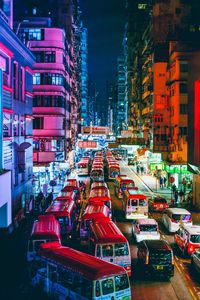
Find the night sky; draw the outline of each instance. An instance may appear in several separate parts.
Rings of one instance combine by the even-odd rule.
[[[106,82],[114,79],[117,68],[117,58],[120,53],[122,49],[122,42],[124,30],[125,22],[125,0],[102,0],[98,1],[92,0],[80,0],[81,7],[82,13],[82,17],[84,25],[88,28],[88,32],[89,36],[88,39],[89,61],[89,73],[93,81],[97,82],[97,90],[99,93],[99,100],[102,101],[106,95]]]

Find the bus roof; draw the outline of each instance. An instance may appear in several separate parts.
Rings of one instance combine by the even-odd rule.
[[[89,201],[90,204],[94,202],[104,202],[111,201],[111,198],[108,196],[100,196],[96,197],[90,197],[88,201]]]
[[[167,212],[168,211],[172,213],[173,214],[186,214],[190,215],[191,213],[187,210],[183,208],[169,208],[165,211]]]
[[[91,191],[89,197],[89,198],[100,197],[108,196],[110,199],[110,193],[108,189],[106,188],[96,188],[92,190]]]
[[[90,225],[90,228],[96,243],[120,243],[126,243],[127,241],[127,240],[119,229],[114,222],[105,220],[105,222],[100,220],[101,221],[97,222],[93,221]]]
[[[127,190],[123,192],[125,193],[123,194],[128,195],[126,196],[130,199],[146,199],[147,197],[146,196],[142,194],[138,194],[136,189],[136,191],[133,190],[129,191],[131,190]]]
[[[79,192],[79,188],[76,186],[70,185],[68,185],[64,187],[61,191],[62,192],[66,192],[77,191],[78,190]]]
[[[91,190],[97,188],[101,187],[104,188],[102,187],[107,188],[107,184],[104,182],[93,182],[91,186]]]
[[[40,216],[39,215],[38,220],[34,221],[31,234],[31,239],[35,238],[36,236],[39,237],[40,235],[41,239],[43,237],[51,236],[60,237],[60,225],[53,215],[43,215],[45,216]]]
[[[46,209],[45,213],[48,214],[52,214],[56,216],[54,217],[65,216],[69,216],[71,213],[75,205],[75,202],[71,200],[72,201],[62,201],[56,200]]]
[[[97,280],[106,277],[116,275],[125,274],[126,271],[123,267],[106,262],[100,259],[85,253],[76,250],[68,247],[59,246],[59,243],[54,243],[48,242],[50,243],[43,243],[39,252],[39,255],[44,258],[51,260],[49,261],[54,261],[59,264],[64,268],[72,270],[91,280]]]
[[[77,179],[67,179],[66,184],[74,186],[78,187],[76,186],[78,186]]]
[[[116,177],[116,181],[118,181],[120,183],[131,183],[135,181],[131,179],[118,176]]]
[[[96,218],[97,217],[107,217],[109,214],[109,208],[106,206],[105,206],[103,202],[93,202],[93,203],[88,205],[86,208],[84,213],[82,217],[85,220],[91,220]]]

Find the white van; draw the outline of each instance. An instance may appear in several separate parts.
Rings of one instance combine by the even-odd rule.
[[[179,229],[181,225],[185,224],[190,225],[192,225],[192,220],[190,212],[185,209],[181,208],[171,208],[167,209],[162,218],[161,221],[168,230],[170,232],[175,232]]]
[[[158,228],[158,223],[153,219],[137,219],[133,224],[132,233],[136,240],[136,242],[140,242],[143,240],[159,240],[160,238],[160,234]]]

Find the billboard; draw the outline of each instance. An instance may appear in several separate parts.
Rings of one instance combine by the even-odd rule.
[[[97,148],[97,142],[95,141],[79,141],[78,143],[78,147],[81,148]]]

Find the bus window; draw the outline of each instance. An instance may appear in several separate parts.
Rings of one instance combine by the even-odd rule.
[[[60,282],[63,286],[67,288],[71,288],[72,286],[73,280],[72,273],[71,273],[67,270],[65,270],[61,268],[58,271],[58,276],[59,274],[58,278],[59,276],[58,282]]]
[[[101,249],[100,245],[97,245],[97,253],[96,251],[97,255],[95,256],[100,257],[101,257]]]
[[[115,256],[127,256],[129,253],[128,249],[128,245],[124,243],[119,243],[121,244],[115,244]]]
[[[122,274],[124,275],[115,276],[115,290],[118,291],[123,290],[129,288],[129,284],[128,277],[126,274]]]
[[[93,288],[92,283],[92,282],[87,280],[83,278],[82,283],[82,291],[81,295],[82,295],[87,299],[92,299]]]
[[[49,265],[49,279],[53,282],[55,282],[53,283],[57,282],[57,268],[54,266],[50,264]]]
[[[133,198],[131,202],[132,206],[133,207],[138,206],[138,202],[137,199],[134,199],[133,201]],[[130,205],[129,204],[129,206],[130,206]]]
[[[40,245],[45,242],[47,241],[45,240],[40,240],[38,241],[34,241],[34,251],[38,252],[39,248],[40,250]]]
[[[139,206],[147,206],[147,200],[145,199],[139,199]]]
[[[74,283],[73,290],[80,295],[82,294],[82,290],[81,292],[82,288],[82,278],[78,276],[75,276],[74,279]]]
[[[69,221],[68,217],[59,217],[58,220],[60,224],[60,226],[62,229],[66,227],[64,226],[68,226],[69,225]]]
[[[99,281],[96,281],[96,297],[99,297],[101,293],[100,290],[100,285]]]
[[[109,278],[105,280],[102,280],[102,289],[103,295],[105,295],[113,293],[114,291],[113,279]]]
[[[113,256],[113,245],[103,245],[102,247],[102,251],[103,257],[109,257]]]

